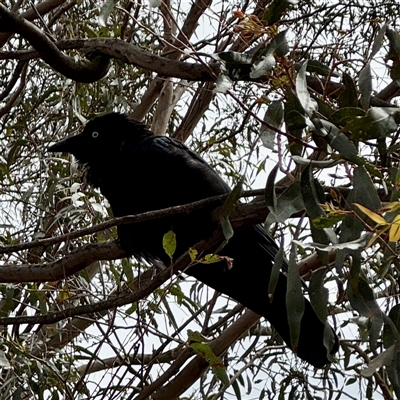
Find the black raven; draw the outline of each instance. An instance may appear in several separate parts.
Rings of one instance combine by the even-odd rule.
[[[108,199],[115,217],[135,214],[189,203],[221,194],[229,193],[230,189],[217,173],[201,158],[180,142],[164,136],[156,136],[141,123],[119,113],[111,113],[91,120],[82,132],[50,146],[49,151],[72,153],[78,161],[87,167],[87,180]],[[267,319],[290,347],[290,333],[287,319],[286,298],[287,278],[281,273],[271,302],[268,296],[268,284],[274,257],[278,250],[276,243],[260,226],[254,225],[236,232],[219,254],[233,259],[232,267],[228,268],[225,261],[211,264],[197,264],[189,268],[186,272],[214,289],[231,297]],[[167,265],[171,262],[162,247],[162,237],[172,228],[176,235],[178,256],[201,240],[208,238],[215,228],[210,209],[201,209],[187,216],[178,216],[118,227],[118,234],[121,245],[129,256],[150,260],[161,260]],[[333,354],[338,350],[338,339],[332,331],[329,351],[324,344],[324,329],[332,329],[319,320],[309,302],[305,299],[305,311],[302,319],[300,336],[297,351],[298,356],[316,367],[322,367],[329,363],[328,353]]]

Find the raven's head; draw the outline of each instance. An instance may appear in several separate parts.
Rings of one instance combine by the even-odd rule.
[[[126,142],[134,143],[140,141],[151,133],[143,124],[130,118],[127,115],[113,112],[96,118],[88,122],[84,129],[80,134],[66,138],[49,147],[50,152],[72,153],[81,164],[90,164],[99,160],[108,158],[112,155],[117,153]]]

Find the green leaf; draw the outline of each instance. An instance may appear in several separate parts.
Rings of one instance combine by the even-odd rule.
[[[225,386],[229,386],[229,378],[224,365],[220,359],[214,353],[211,348],[208,344],[198,342],[190,343],[190,346],[195,352],[203,357],[207,362],[210,366],[214,374]]]
[[[268,293],[269,301],[272,302],[275,289],[278,282],[279,277],[281,268],[282,268],[284,257],[284,253],[283,248],[279,248],[278,252],[277,253],[274,258],[274,262],[271,271],[270,278],[268,286]]]
[[[107,23],[107,20],[113,10],[115,6],[118,2],[118,0],[105,0],[103,4],[100,9],[99,14],[98,20],[100,25],[104,27],[106,27]]]
[[[235,379],[232,383],[232,387],[234,391],[235,395],[237,399],[237,400],[241,400],[241,393],[240,388],[238,383],[238,379]]]
[[[395,353],[390,364],[391,365],[386,366],[386,371],[393,388],[395,394],[397,398],[400,398],[400,378],[399,374],[400,366],[400,347],[398,342],[394,345],[395,347]],[[389,360],[389,356],[388,354],[387,360]]]
[[[216,254],[208,254],[204,256],[197,262],[204,264],[210,264],[218,262],[219,262],[224,258]]]
[[[269,207],[270,212],[267,217],[265,222],[265,226],[269,227],[272,223],[279,222],[283,223],[294,214],[300,211],[305,209],[299,181],[295,181],[275,200],[275,207]]]
[[[354,174],[353,185],[356,195],[355,200],[351,203],[359,203],[373,211],[377,210],[381,207],[381,203],[380,198],[378,194],[377,189],[372,181],[370,176],[366,170],[363,166],[359,166],[354,170]]]
[[[311,166],[307,166],[303,171],[301,175],[300,186],[303,202],[305,206],[308,216],[310,220],[310,225],[312,237],[314,242],[320,245],[327,245],[330,241],[327,234],[325,230],[318,229],[314,226],[313,221],[320,217],[326,217],[325,211],[321,208],[318,193],[316,186],[316,182],[313,177],[312,172]],[[327,257],[327,253],[318,253],[322,260],[323,260]]]
[[[353,262],[355,268],[352,267],[350,279],[349,279],[346,291],[351,305],[354,309],[362,315],[368,318],[370,322],[370,341],[371,349],[375,352],[377,345],[380,331],[383,324],[383,315],[381,310],[374,297],[374,293],[366,281],[358,273],[359,265],[361,256],[358,254],[353,256]]]
[[[396,132],[400,121],[400,108],[390,107],[371,107],[364,116],[355,117],[345,125],[344,130],[347,131],[352,132],[352,136],[357,140],[382,139],[386,138],[391,132]]]
[[[245,179],[246,178],[242,175],[232,190],[229,194],[224,203],[222,208],[223,212],[223,215],[228,216],[234,211],[241,196],[243,192],[243,187]]]
[[[197,250],[193,248],[189,248],[189,249],[188,253],[190,258],[192,262],[196,260],[198,253],[198,251]]]
[[[365,160],[359,156],[357,149],[352,141],[344,134],[344,133],[340,132],[336,134],[332,134],[328,136],[328,141],[332,148],[338,152],[342,156],[357,165],[361,165],[365,164]]]
[[[243,186],[245,178],[246,177],[242,176],[241,177],[226,199],[222,207],[222,212],[220,216],[220,222],[224,235],[225,239],[228,240],[233,236],[234,232],[230,222],[229,217],[232,212],[236,207],[239,200],[243,192]]]
[[[269,125],[275,128],[280,129],[282,125],[283,121],[283,105],[281,101],[276,100],[271,102],[266,111],[264,117],[264,122]],[[266,126],[262,124],[260,132],[260,137],[263,144],[266,148],[273,150],[274,146],[275,138],[277,133],[273,130]]]
[[[292,155],[298,155],[302,154],[303,146],[301,142],[303,131],[307,126],[306,119],[300,103],[297,98],[290,89],[287,92],[287,101],[285,102],[284,113],[284,118],[286,129],[290,136],[288,137],[289,141],[289,150]],[[301,110],[301,112],[295,109],[291,109],[292,107],[296,107],[298,106]],[[293,139],[297,138],[298,140]]]
[[[321,230],[322,229],[329,228],[333,226],[339,222],[344,220],[347,216],[344,214],[329,214],[329,215],[312,219],[312,223],[316,228]]]
[[[373,375],[375,371],[385,366],[389,366],[391,363],[396,352],[396,346],[394,345],[382,352],[371,361],[370,362],[367,368],[364,369],[360,372],[362,376],[369,377]]]
[[[301,321],[304,313],[305,307],[304,297],[302,291],[302,282],[300,276],[298,267],[296,263],[296,248],[293,243],[291,250],[289,261],[287,284],[286,303],[288,315],[288,321],[290,332],[291,344],[294,352],[297,352],[298,343],[300,335],[300,331]]]
[[[136,312],[138,307],[137,306],[137,302],[135,302],[124,312],[128,315],[131,315]]]
[[[312,274],[308,291],[310,299],[311,304],[315,312],[321,321],[324,322],[327,320],[327,314],[328,316],[327,308],[329,292],[324,286],[324,281],[326,273],[326,267],[315,270]]]
[[[374,39],[374,40],[371,51],[370,58],[371,59],[377,54],[382,47],[383,46],[384,38],[388,25],[386,24],[382,24],[382,26],[376,35]]]
[[[321,208],[312,173],[312,170],[310,166],[307,166],[303,171],[301,175],[300,186],[303,202],[306,208],[308,214],[311,219],[314,219],[321,216],[326,217],[324,210]]]
[[[307,84],[306,76],[307,64],[307,60],[302,66],[299,71],[296,78],[296,93],[299,100],[303,108],[307,115],[311,116],[317,109],[317,105],[316,101],[312,99],[308,91]]]
[[[270,172],[267,179],[266,186],[264,192],[264,198],[267,206],[272,208],[275,209],[276,205],[276,201],[275,182],[276,176],[279,169],[279,165],[277,163]]]
[[[365,116],[366,112],[360,108],[354,107],[343,107],[332,114],[330,119],[335,125],[344,126],[356,117],[361,117]]]
[[[364,249],[371,235],[364,235],[364,236],[353,241],[343,242],[338,243],[330,245],[317,242],[305,243],[295,240],[293,242],[304,248],[314,248],[328,253],[333,251],[340,250],[360,250]]]
[[[400,304],[396,304],[396,305],[392,307],[389,313],[388,317],[392,323],[389,323],[389,321],[385,321],[383,332],[383,343],[385,348],[389,348],[391,346],[397,341],[399,340],[400,328]]]
[[[400,61],[399,63],[400,57],[400,34],[393,29],[387,28],[386,31],[386,35],[389,41],[389,51],[386,57],[387,59],[393,62],[390,68],[390,76],[399,86],[400,82]]]
[[[275,63],[275,59],[274,54],[281,57],[285,55],[289,51],[289,47],[287,42],[286,37],[287,30],[280,32],[263,48],[262,46],[254,55],[252,61],[252,66],[250,74],[250,79],[256,79],[264,75],[274,67]]]
[[[269,3],[267,7],[266,7],[262,18],[264,23],[268,26],[270,26],[274,24],[279,21],[284,14],[287,9],[289,8],[290,2],[286,0],[273,0],[273,1]]]
[[[127,260],[126,258],[122,260],[122,265],[124,273],[127,278],[127,282],[129,287],[132,289],[136,288],[135,287],[135,278],[133,273],[133,269],[131,264],[128,259]]]
[[[225,215],[221,215],[220,219],[220,223],[224,236],[225,240],[227,240],[227,241],[234,235],[234,231],[230,222],[229,217]]]
[[[163,237],[163,242],[162,242],[164,250],[169,257],[172,258],[176,250],[176,237],[175,233],[171,230],[170,229]]]
[[[21,139],[17,139],[13,144],[7,155],[7,165],[9,166],[11,165],[18,160],[19,155],[21,151],[21,147],[26,146],[29,144],[26,140]]]
[[[338,100],[340,109],[347,107],[357,107],[358,105],[358,95],[355,83],[351,76],[346,73],[343,73],[343,85],[345,86],[345,90],[340,93]]]
[[[360,102],[363,109],[366,110],[369,108],[371,95],[372,91],[372,80],[370,62],[367,62],[366,64],[360,72],[359,76],[359,80],[358,83],[361,95],[360,98]]]

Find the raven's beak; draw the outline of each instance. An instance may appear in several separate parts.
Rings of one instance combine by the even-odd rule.
[[[72,153],[73,147],[70,138],[66,138],[66,139],[60,141],[49,147],[47,151],[51,152]]]

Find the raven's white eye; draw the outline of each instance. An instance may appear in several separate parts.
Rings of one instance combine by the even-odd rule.
[[[99,135],[99,133],[97,131],[93,131],[95,132],[92,132],[92,136],[93,138],[97,138]]]

